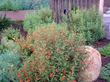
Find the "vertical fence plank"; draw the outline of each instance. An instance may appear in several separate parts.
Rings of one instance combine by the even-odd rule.
[[[55,10],[54,9],[55,14],[55,20],[57,23],[57,16],[58,18],[57,11],[57,1],[55,0],[54,1],[55,6],[54,4]]]
[[[95,6],[101,10],[104,10],[102,8],[104,7],[101,5],[101,1],[103,1],[104,4],[104,0],[99,1],[101,0],[50,0],[50,6],[52,7],[50,7],[52,10],[52,14],[56,22],[58,23],[62,21],[62,15],[64,14],[64,10],[65,8],[68,13],[72,8],[85,9],[91,8],[93,5],[97,5]],[[99,4],[100,1],[100,6]]]
[[[102,16],[103,13],[104,7],[104,0],[100,0],[99,3],[99,12]]]
[[[85,0],[85,9],[89,8],[88,7],[88,3],[86,2],[89,0]]]

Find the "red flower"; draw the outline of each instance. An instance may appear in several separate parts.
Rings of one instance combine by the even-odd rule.
[[[23,76],[28,77],[28,74],[26,73],[23,74],[25,75]]]
[[[76,80],[71,81],[74,82],[76,82]]]
[[[26,72],[24,70],[20,70],[20,72]]]
[[[28,78],[26,82],[31,82],[31,78]]]
[[[71,73],[74,74],[74,68],[72,66],[71,70]]]
[[[61,79],[61,81],[64,81],[65,80],[65,76],[62,76]]]
[[[51,58],[51,51],[49,50],[46,54],[46,58],[49,59]]]
[[[31,65],[30,67],[30,71],[32,71],[33,67]]]
[[[17,76],[19,79],[21,77],[20,73],[18,73]]]
[[[54,74],[52,73],[50,73],[50,78],[53,78],[54,76]]]
[[[31,50],[34,54],[35,50],[34,47],[33,49],[32,47]]]
[[[56,72],[58,73],[58,68],[56,68]]]
[[[19,82],[23,82],[22,78],[21,80],[20,78]]]

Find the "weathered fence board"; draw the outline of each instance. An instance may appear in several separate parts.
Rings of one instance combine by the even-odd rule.
[[[56,22],[59,23],[63,20],[61,18],[63,14],[67,14],[68,12],[74,8],[82,9],[86,9],[90,8],[94,5],[97,7],[95,8],[99,8],[99,1],[101,0],[50,0],[51,6],[53,12],[53,16]]]

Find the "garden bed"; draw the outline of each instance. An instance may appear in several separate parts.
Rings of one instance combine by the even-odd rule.
[[[109,42],[110,44],[110,40],[108,40],[105,38],[103,39],[102,39],[94,43],[96,44],[92,45],[96,48],[100,48],[106,46]]]

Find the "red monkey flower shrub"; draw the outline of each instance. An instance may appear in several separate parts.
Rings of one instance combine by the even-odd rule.
[[[76,82],[76,80],[78,76],[78,70],[82,67],[81,63],[83,58],[84,60],[84,53],[82,53],[78,51],[78,47],[83,46],[84,42],[83,38],[82,36],[77,34],[73,32],[70,33],[69,31],[63,28],[64,29],[57,30],[57,28],[55,26],[51,25],[50,27],[46,28],[45,27],[37,29],[38,30],[34,32],[30,35],[28,35],[26,40],[21,40],[21,45],[22,49],[28,48],[28,50],[32,51],[31,55],[27,58],[24,61],[24,65],[19,71],[21,77],[19,77],[19,80],[23,79],[23,82],[59,82]],[[27,46],[29,47],[24,47]],[[23,42],[23,46],[22,44]],[[31,79],[28,79],[29,78]]]

